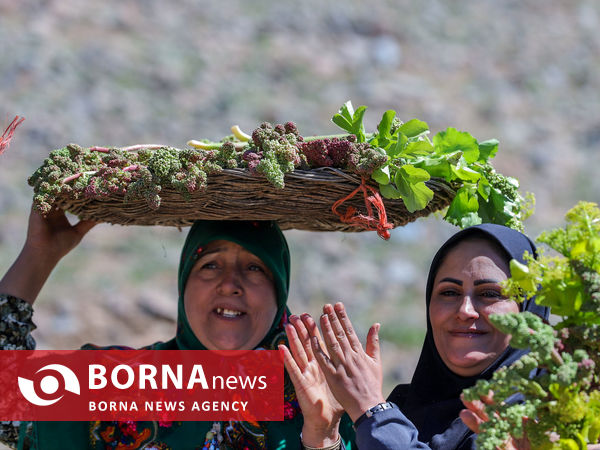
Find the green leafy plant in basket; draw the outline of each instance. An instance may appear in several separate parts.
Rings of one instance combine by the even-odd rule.
[[[205,190],[211,178],[226,170],[235,170],[266,179],[277,189],[285,189],[285,175],[291,172],[328,168],[357,175],[362,182],[348,198],[332,199],[331,211],[343,222],[376,230],[386,239],[393,224],[388,223],[382,198],[401,199],[409,214],[426,209],[434,197],[429,180],[442,180],[453,197],[444,218],[453,224],[464,227],[484,222],[498,223],[519,229],[527,209],[519,193],[517,180],[497,173],[490,164],[498,149],[498,140],[479,142],[468,133],[449,128],[430,138],[427,124],[417,119],[401,122],[392,110],[386,111],[374,132],[366,134],[364,125],[365,105],[355,109],[348,101],[331,120],[347,133],[331,136],[302,136],[293,122],[282,124],[261,123],[251,134],[245,134],[236,126],[232,127],[233,134],[217,142],[192,140],[188,142],[189,148],[183,149],[160,145],[135,145],[128,147],[97,147],[83,148],[74,144],[52,151],[44,163],[28,180],[34,189],[34,204],[43,215],[66,198],[78,201],[102,201],[121,198],[124,203],[140,201],[152,211],[159,210],[165,192],[174,192],[189,201],[193,194]],[[338,211],[338,206],[361,190],[364,196],[365,215],[350,207],[343,212]]]
[[[366,106],[361,106],[355,110],[348,101],[332,119],[338,126],[357,137],[358,142],[367,142],[370,146],[383,149],[387,157],[386,162],[372,172],[372,178],[379,183],[380,193],[387,198],[401,198],[410,212],[425,208],[433,196],[433,191],[424,183],[432,177],[440,178],[457,186],[456,195],[445,215],[446,220],[463,228],[484,222],[502,224],[521,230],[523,198],[518,193],[519,184],[515,178],[503,176],[495,171],[488,161],[496,155],[499,142],[495,139],[479,142],[470,134],[450,127],[429,139],[430,130],[426,123],[418,119],[401,122],[393,110],[385,111],[374,134],[366,134],[363,122]]]
[[[567,213],[565,227],[543,233],[537,240],[557,252],[559,256],[549,256],[543,251],[537,261],[529,255],[526,266],[513,260],[511,264],[511,278],[507,281],[506,294],[521,301],[534,295],[538,304],[550,307],[562,320],[553,327],[542,322],[540,318],[528,312],[491,316],[493,324],[505,333],[512,335],[510,346],[518,348],[530,348],[531,352],[509,366],[498,370],[490,381],[479,380],[475,386],[464,391],[465,400],[472,401],[493,392],[493,401],[485,407],[490,420],[482,425],[477,440],[479,447],[485,449],[501,448],[510,438],[527,438],[534,449],[586,449],[588,443],[597,443],[600,437],[600,211],[597,204],[581,202]],[[515,393],[520,393],[524,400],[516,403],[505,401]],[[541,376],[531,379],[528,374],[535,368],[544,368]]]

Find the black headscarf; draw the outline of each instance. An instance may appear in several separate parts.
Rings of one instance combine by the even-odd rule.
[[[456,374],[447,367],[439,355],[434,342],[429,314],[429,307],[435,278],[440,266],[449,251],[462,241],[469,238],[482,238],[498,245],[505,253],[507,264],[512,258],[524,263],[523,254],[527,252],[537,257],[536,247],[528,237],[517,231],[500,225],[490,224],[482,224],[465,229],[452,236],[437,252],[430,267],[426,290],[427,332],[419,360],[410,385],[398,385],[387,399],[399,405],[402,411],[413,423],[419,431],[419,440],[430,444],[432,448],[448,449],[471,448],[474,436],[458,417],[460,412],[464,407],[459,397],[462,390],[473,385],[480,378],[489,379],[498,368],[512,364],[528,351],[509,347],[488,367],[481,373],[475,376],[465,377]],[[549,318],[549,308],[538,306],[532,298],[520,305],[521,311],[529,311],[545,319]]]

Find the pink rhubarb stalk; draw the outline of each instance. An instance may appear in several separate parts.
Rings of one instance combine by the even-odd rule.
[[[16,116],[13,120],[8,126],[0,138],[0,155],[8,148],[16,128],[26,119],[23,117]]]
[[[164,145],[152,144],[139,144],[135,145],[126,147],[117,148],[118,150],[127,151],[135,151],[143,149],[156,150],[165,147]],[[112,148],[96,146],[88,148],[90,152],[96,151],[104,153],[109,153]]]

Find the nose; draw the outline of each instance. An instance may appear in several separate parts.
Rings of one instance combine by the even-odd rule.
[[[459,303],[459,308],[457,312],[457,316],[462,320],[471,320],[478,319],[479,315],[471,298],[469,295],[464,295],[460,304]]]
[[[217,294],[224,296],[240,296],[243,291],[242,285],[240,281],[240,276],[237,270],[231,268],[223,271],[220,281],[217,287]]]

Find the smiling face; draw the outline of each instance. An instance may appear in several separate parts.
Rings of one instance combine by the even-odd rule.
[[[436,274],[429,308],[429,313],[435,345],[442,359],[449,369],[460,376],[472,376],[480,373],[486,368],[507,348],[510,338],[496,329],[489,320],[489,315],[520,311],[516,302],[503,296],[500,282],[507,279],[510,274],[508,264],[499,249],[485,239],[469,239],[462,242],[448,252]]]
[[[198,340],[209,350],[247,350],[255,348],[263,339],[271,327],[277,313],[276,295],[272,273],[260,259],[238,244],[223,240],[216,240],[204,246],[197,261],[192,269],[185,285],[184,298],[185,311],[189,323]]]

